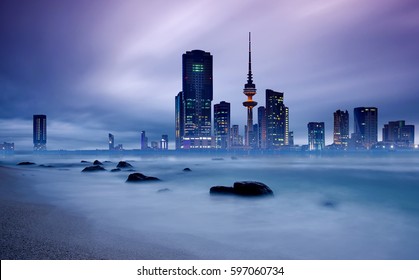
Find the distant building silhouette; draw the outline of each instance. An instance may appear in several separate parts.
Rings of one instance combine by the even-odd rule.
[[[213,99],[213,60],[212,56],[209,52],[205,52],[201,50],[187,51],[182,57],[182,90],[176,98],[176,147],[183,149],[203,149],[212,147],[211,125],[211,103]]]
[[[256,92],[256,88],[254,82],[253,84],[253,79],[251,67],[251,34],[249,31],[249,46],[248,69],[247,82],[244,86],[243,93],[247,96],[247,100],[243,104],[247,109],[247,124],[245,127],[245,146],[248,148],[255,148],[257,144],[256,139],[257,141],[257,134],[259,133],[253,131],[253,109],[258,103],[252,99]]]
[[[395,147],[401,147],[403,148],[414,147],[415,125],[406,125],[404,120],[400,120],[398,121],[391,121],[387,124],[384,125],[382,136],[384,144],[388,145],[392,145]]]
[[[293,131],[289,131],[289,146],[294,146],[294,133]]]
[[[267,132],[266,131],[266,110],[264,106],[259,106],[258,109],[258,147],[261,149],[266,149]]]
[[[375,107],[358,107],[354,109],[354,132],[351,140],[355,148],[362,148],[369,149],[378,142],[378,131],[377,127],[378,123],[378,109]]]
[[[47,130],[46,115],[33,115],[33,138],[34,150],[46,150],[47,136]]]
[[[346,149],[348,148],[349,138],[349,115],[348,111],[344,111],[338,110],[334,113],[334,124],[333,139],[333,143],[336,148],[342,149]]]
[[[283,97],[284,93],[280,92],[276,92],[267,88],[266,93],[266,123],[267,145],[267,149],[276,149],[282,146],[289,145],[289,114],[288,107],[285,106],[283,102]]]
[[[324,122],[311,122],[309,123],[308,124],[308,149],[311,151],[320,151],[324,149],[325,145],[325,129]]]
[[[160,146],[161,150],[168,150],[169,141],[168,139],[168,135],[162,135],[162,137],[160,141]]]
[[[230,103],[222,101],[218,104],[214,104],[214,128],[215,148],[220,149],[230,149]]]
[[[141,150],[147,150],[148,148],[148,138],[146,137],[146,133],[145,131],[141,131]]]
[[[175,99],[175,148],[177,149],[181,149],[182,141],[182,139],[184,135],[184,128],[185,122],[184,117],[184,99],[183,92],[179,92]]]
[[[114,150],[115,148],[114,135],[110,133],[108,134],[109,150]]]
[[[239,125],[233,125],[231,128],[230,134],[231,142],[231,146],[233,149],[236,148],[242,148],[243,146],[243,135],[242,137],[239,133]]]

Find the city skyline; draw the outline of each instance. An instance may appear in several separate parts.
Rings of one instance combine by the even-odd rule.
[[[252,31],[252,68],[259,93],[254,99],[261,106],[265,97],[260,93],[268,89],[285,93],[290,117],[289,129],[294,132],[294,144],[307,144],[307,123],[314,121],[325,122],[326,145],[333,142],[333,114],[337,109],[350,111],[359,106],[373,106],[379,108],[378,129],[378,140],[382,140],[382,127],[390,121],[404,120],[415,127],[418,136],[419,118],[415,106],[419,101],[419,82],[415,76],[419,71],[419,5],[413,1],[364,2],[360,1],[313,1],[261,3],[231,1],[220,6],[207,1],[197,2],[184,1],[174,4],[163,1],[145,6],[135,2],[64,2],[45,1],[34,3],[30,1],[22,3],[2,2],[0,6],[0,35],[4,43],[0,47],[0,84],[2,109],[0,115],[0,142],[14,142],[17,149],[32,149],[32,116],[38,114],[48,115],[48,149],[107,149],[107,136],[110,131],[126,149],[139,148],[140,131],[144,130],[153,139],[160,139],[162,134],[168,134],[170,148],[175,148],[173,96],[181,89],[180,55],[188,50],[201,49],[211,53],[214,58],[214,104],[224,101],[231,103],[231,124],[238,124],[242,136],[246,119],[243,107],[243,77],[246,73],[248,31]],[[250,11],[255,14],[255,19],[241,19],[240,15]],[[352,132],[354,118],[350,115],[350,127]],[[172,25],[184,26],[172,32]],[[165,9],[160,9],[160,3],[166,3]]]

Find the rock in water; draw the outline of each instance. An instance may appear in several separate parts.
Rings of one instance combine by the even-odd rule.
[[[16,165],[35,165],[35,163],[31,162],[21,162]]]
[[[234,193],[239,194],[237,195],[250,196],[269,195],[273,195],[273,191],[266,185],[264,183],[253,181],[238,181],[240,182],[235,182],[233,187],[234,189]]]
[[[93,163],[93,165],[103,165],[102,162],[98,161],[100,160],[95,160]]]
[[[97,165],[92,165],[94,166],[89,166],[84,168],[82,171],[83,172],[93,172],[99,171],[103,171],[107,170],[102,167],[103,166]]]
[[[193,171],[189,168],[184,168],[183,171],[188,172]]]
[[[221,186],[215,186],[210,188],[210,194],[213,195],[219,194],[222,195],[230,194],[242,196],[263,196],[268,195],[272,196],[273,192],[268,186],[260,182],[250,181],[238,181],[240,182],[235,182],[233,187]]]
[[[214,186],[210,188],[210,193],[211,195],[220,194],[220,195],[225,194],[235,194],[234,191],[233,187],[219,186]]]
[[[131,168],[134,167],[130,164],[124,161],[120,161],[117,166],[117,168]]]
[[[118,172],[122,170],[119,168],[114,168],[116,169],[112,169],[111,172]]]
[[[133,173],[129,175],[127,180],[125,181],[128,182],[134,182],[151,181],[155,181],[159,180],[159,179],[155,177],[147,176],[141,173]]]

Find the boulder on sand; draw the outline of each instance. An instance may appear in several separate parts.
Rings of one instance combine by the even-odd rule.
[[[217,186],[211,187],[210,192],[211,195],[226,194],[230,194],[242,196],[265,196],[267,195],[272,196],[273,192],[268,186],[260,182],[252,181],[239,181],[234,183],[233,187],[221,186]]]
[[[152,181],[156,181],[161,180],[155,177],[147,176],[141,173],[133,173],[129,175],[126,181],[127,182],[135,182]]]

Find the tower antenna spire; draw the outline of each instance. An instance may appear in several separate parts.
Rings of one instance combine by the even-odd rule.
[[[249,32],[249,53],[248,70],[248,84],[252,84],[253,82],[252,78],[251,61],[251,32]]]

